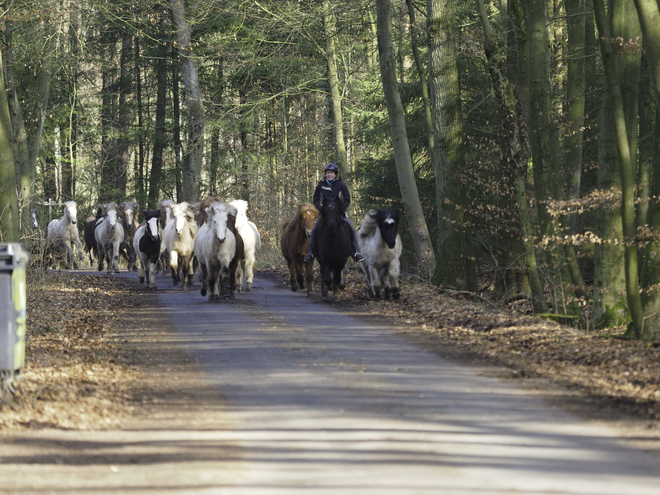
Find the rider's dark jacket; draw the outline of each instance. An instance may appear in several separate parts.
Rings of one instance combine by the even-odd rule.
[[[313,197],[313,202],[317,209],[317,210],[321,211],[322,204],[327,201],[333,201],[338,198],[342,201],[346,210],[350,204],[350,195],[346,185],[340,178],[336,178],[330,184],[325,178],[317,185]]]

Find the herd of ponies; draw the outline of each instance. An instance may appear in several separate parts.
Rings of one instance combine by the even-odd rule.
[[[248,203],[243,200],[222,201],[214,197],[208,197],[198,203],[161,201],[155,209],[140,210],[135,201],[99,204],[94,215],[86,217],[82,231],[90,264],[109,275],[119,272],[119,256],[126,259],[128,270],[138,272],[139,282],[156,291],[156,274],[160,271],[171,274],[173,285],[181,283],[183,291],[193,284],[195,273],[199,273],[202,297],[209,295],[209,300],[234,298],[234,292],[249,292],[252,288],[256,256],[261,247],[259,229],[247,218]],[[343,219],[344,211],[341,202],[326,202],[319,211],[312,203],[300,204],[290,220],[283,223],[280,247],[288,266],[291,291],[306,288],[308,296],[313,291],[313,263],[303,263],[312,229],[317,223],[315,234],[317,248],[315,254],[320,268],[322,296],[327,297],[329,290],[336,294],[344,288],[344,268],[350,255],[351,233]],[[402,246],[398,231],[399,212],[393,208],[368,211],[357,232],[358,240],[364,259],[360,262],[371,296],[399,299],[400,295],[399,275]],[[47,227],[47,247],[55,267],[76,268],[84,253],[78,230],[76,201],[68,201],[63,204],[62,218],[52,220]],[[32,211],[32,228],[38,229],[37,209]]]

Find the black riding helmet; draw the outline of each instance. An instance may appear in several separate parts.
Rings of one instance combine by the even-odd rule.
[[[338,167],[337,165],[333,163],[328,163],[325,168],[325,172],[329,171],[333,171],[334,173],[338,175]]]

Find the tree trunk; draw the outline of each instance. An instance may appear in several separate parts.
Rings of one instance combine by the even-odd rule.
[[[14,72],[13,47],[13,35],[14,27],[13,22],[8,18],[5,22],[5,40],[6,46],[4,54],[5,59],[4,72],[8,107],[12,123],[15,165],[16,189],[18,194],[17,201],[19,209],[19,230],[23,231],[29,225],[30,205],[34,189],[34,182],[35,173],[31,173],[30,166],[27,133],[21,107],[19,103]]]
[[[601,51],[607,84],[611,98],[619,157],[622,189],[621,206],[621,214],[623,221],[623,238],[625,245],[625,263],[626,295],[629,309],[632,319],[632,328],[637,339],[642,336],[643,324],[643,313],[638,280],[638,268],[635,220],[635,173],[628,134],[629,130],[624,109],[624,100],[619,82],[619,78],[612,48],[612,40],[609,27],[607,22],[603,0],[593,0],[594,10],[597,25],[601,38]]]
[[[635,4],[641,25],[651,78],[656,107],[656,123],[653,138],[654,147],[653,154],[651,189],[649,193],[651,197],[657,197],[660,193],[660,49],[660,11],[656,0],[635,0]],[[660,283],[660,244],[651,242],[646,248],[642,276],[644,320],[640,336],[643,340],[658,340],[660,336]],[[649,222],[651,229],[655,232],[660,232],[660,207],[657,201],[653,201],[650,206],[649,213]]]
[[[205,122],[202,97],[197,64],[192,47],[192,31],[189,23],[185,18],[185,9],[183,0],[171,0],[177,35],[179,52],[182,62],[182,77],[186,93],[186,100],[188,112],[188,141],[182,165],[182,188],[180,201],[195,202],[199,200],[201,185],[201,175],[204,147],[204,130]]]
[[[336,155],[336,161],[339,167],[342,172],[348,172],[348,160],[344,136],[343,126],[342,105],[342,97],[339,84],[338,73],[336,61],[336,49],[335,44],[336,30],[334,13],[332,11],[329,0],[323,0],[322,6],[325,41],[325,53],[328,70],[328,79],[332,104],[334,146]]]
[[[625,87],[612,87],[613,81],[606,75],[601,118],[598,181],[598,189],[605,190],[623,191],[623,177],[619,142],[622,137],[618,135],[614,92],[618,92],[622,99],[624,124],[626,128],[626,144],[632,165],[636,162],[638,83],[638,77],[640,66],[640,54],[630,50],[613,52],[609,46],[611,39],[605,39],[608,46],[608,60],[612,59],[612,67],[615,72],[616,80],[626,81]],[[595,260],[594,299],[592,313],[593,322],[596,327],[607,327],[624,323],[627,317],[625,313],[627,300],[623,295],[628,284],[626,270],[626,250],[623,243],[626,236],[622,204],[622,209],[605,207],[599,213],[597,220],[597,235],[604,241],[595,248]],[[641,34],[638,20],[629,0],[613,0],[609,5],[610,14],[602,20],[609,35],[627,40],[633,39]],[[603,27],[598,26],[601,52],[603,52]]]
[[[461,176],[465,168],[463,121],[461,105],[455,34],[455,13],[453,0],[427,0],[427,14],[429,45],[429,71],[430,93],[433,116],[435,173],[438,226],[437,264],[433,278],[434,284],[443,284],[477,292],[476,265],[468,212],[469,208],[466,179]]]
[[[396,66],[391,30],[391,5],[390,0],[377,0],[377,32],[381,77],[386,104],[388,111],[390,130],[398,179],[405,211],[409,226],[417,258],[420,265],[420,272],[429,276],[434,273],[436,261],[422,209],[413,170],[406,129],[404,112],[398,88],[395,68]]]
[[[477,7],[485,34],[484,46],[488,64],[488,68],[496,96],[502,108],[503,116],[502,122],[508,148],[507,158],[511,163],[514,173],[514,183],[516,194],[516,204],[520,220],[525,252],[525,261],[532,298],[534,313],[544,313],[548,310],[543,291],[543,286],[538,272],[530,210],[526,187],[526,171],[527,162],[521,142],[521,121],[516,108],[516,103],[513,86],[506,74],[505,61],[503,48],[497,45],[488,17],[483,0],[476,0]]]
[[[156,99],[155,120],[154,137],[151,170],[149,183],[148,196],[148,203],[151,208],[155,207],[160,195],[160,183],[162,174],[163,154],[167,142],[166,127],[166,107],[168,86],[167,85],[167,47],[163,44],[159,44],[158,55],[154,63],[154,67],[156,74]]]
[[[416,24],[413,0],[406,0],[407,7],[410,23],[411,44],[412,48],[413,56],[418,74],[425,114],[427,137],[427,151],[433,165],[436,162],[433,157],[434,151],[433,120],[428,87],[428,78],[424,67],[422,61],[419,48],[419,29]]]
[[[0,70],[0,242],[20,242],[19,219],[19,213],[16,189],[16,175],[13,146],[13,132],[4,80],[4,70]],[[1,55],[0,64],[4,64]]]

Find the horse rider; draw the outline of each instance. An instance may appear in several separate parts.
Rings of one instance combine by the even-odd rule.
[[[337,199],[342,201],[346,211],[350,203],[350,194],[346,185],[341,179],[338,174],[339,170],[337,165],[333,163],[328,163],[325,168],[325,178],[316,187],[313,197],[313,202],[319,212],[324,201],[333,201]],[[354,227],[347,215],[342,219],[349,225],[352,238],[352,256],[356,262],[364,261],[364,257],[361,253]],[[312,262],[315,255],[315,233],[318,221],[312,229],[307,253],[303,260],[306,264]]]

